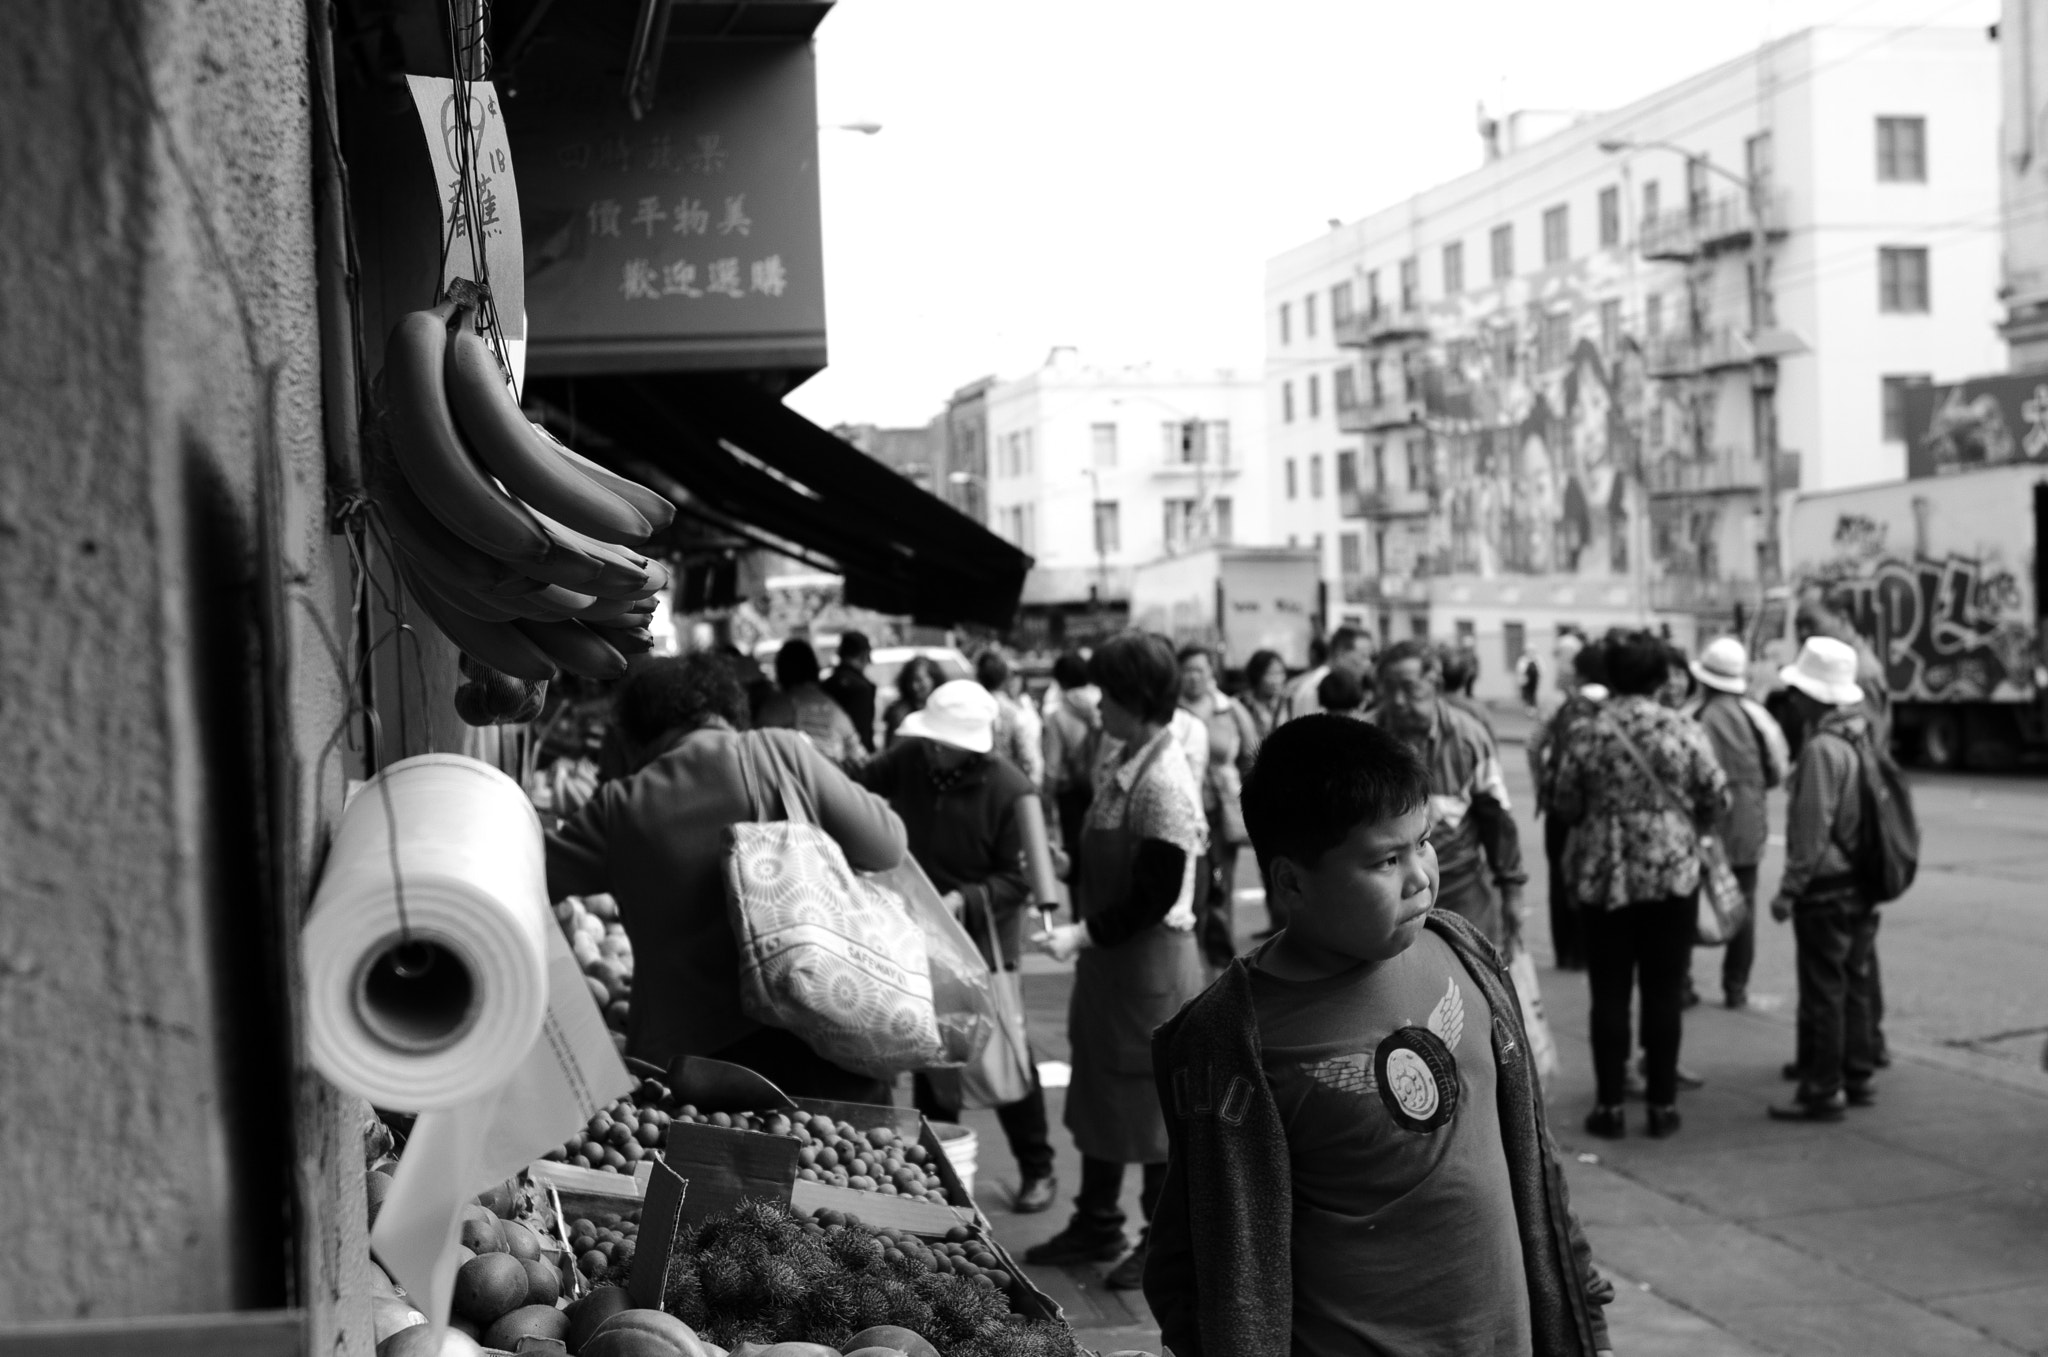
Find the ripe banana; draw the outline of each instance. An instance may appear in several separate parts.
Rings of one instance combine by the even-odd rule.
[[[471,617],[446,600],[417,569],[401,567],[401,574],[414,600],[449,640],[480,663],[507,674],[536,681],[553,678],[558,671],[552,659],[509,622],[493,622]]]
[[[490,342],[471,327],[471,310],[461,310],[445,349],[445,384],[449,406],[467,443],[510,492],[534,509],[601,540],[624,543],[644,543],[653,529],[631,503],[581,473],[557,454],[550,440],[541,438],[517,406]]]
[[[640,610],[644,608],[651,613],[651,600],[628,598],[614,599],[600,597],[577,614],[579,620],[591,625],[606,621],[631,617],[636,621],[646,614]]]
[[[653,641],[651,633],[644,628],[628,632],[604,632],[604,639],[625,655],[644,653],[652,649]]]
[[[364,467],[368,488],[382,520],[398,548],[429,577],[445,584],[485,594],[531,592],[543,586],[508,564],[477,549],[448,532],[420,500],[398,470],[385,439],[372,435],[364,437]]]
[[[448,407],[448,391],[442,377],[452,303],[444,302],[430,311],[413,311],[392,327],[384,358],[384,396],[389,409],[392,447],[398,452],[398,469],[443,526],[478,550],[508,562],[538,561],[548,554],[548,536],[531,513],[492,478],[464,445]]]
[[[555,585],[548,585],[538,592],[509,599],[493,601],[502,602],[513,611],[514,617],[543,621],[558,621],[582,615],[583,611],[599,602],[591,595],[577,592]]]
[[[553,661],[572,674],[593,679],[612,679],[623,675],[627,668],[624,656],[593,631],[573,620],[549,622],[523,621],[512,623],[522,636],[540,649]]]
[[[613,472],[576,452],[558,439],[546,428],[536,423],[533,427],[579,473],[625,500],[635,508],[649,524],[652,532],[658,533],[667,528],[674,519],[676,505],[665,496],[637,482]]]
[[[622,597],[636,593],[647,587],[655,563],[631,549],[595,539],[536,511],[536,516],[552,539],[558,552],[577,559],[586,559],[596,564],[597,575],[576,587],[601,597]]]

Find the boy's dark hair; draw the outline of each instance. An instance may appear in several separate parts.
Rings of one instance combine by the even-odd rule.
[[[1163,725],[1171,721],[1178,704],[1179,679],[1178,666],[1172,645],[1162,636],[1130,630],[1111,639],[1096,650],[1090,662],[1089,675],[1106,696],[1145,722]]]
[[[1333,670],[1318,682],[1316,697],[1321,707],[1327,712],[1341,714],[1356,711],[1365,704],[1365,689],[1358,677],[1345,670]]]
[[[997,649],[991,647],[981,652],[975,663],[976,679],[986,689],[992,692],[1000,691],[1011,677],[1012,667],[1006,657]]]
[[[1060,685],[1060,691],[1069,693],[1078,688],[1086,688],[1088,684],[1088,661],[1081,658],[1081,651],[1069,650],[1052,662],[1052,681]]]
[[[678,658],[663,658],[637,670],[625,682],[616,698],[616,716],[625,737],[636,745],[647,745],[676,729],[696,729],[712,717],[722,718],[736,730],[745,730],[749,723],[749,701],[729,656],[711,652],[697,652]]]
[[[1439,672],[1440,666],[1438,650],[1428,642],[1418,638],[1409,638],[1395,643],[1380,654],[1375,667],[1375,675],[1382,675],[1393,666],[1408,660],[1420,660],[1424,674]]]
[[[1603,643],[1607,686],[1617,695],[1653,696],[1662,688],[1669,676],[1669,647],[1662,638],[1649,631],[1612,631]]]
[[[774,662],[776,684],[785,690],[798,686],[818,682],[821,671],[815,649],[806,641],[798,639],[785,642],[778,650]]]
[[[1271,864],[1282,856],[1310,868],[1362,824],[1376,824],[1408,813],[1428,801],[1428,775],[1419,755],[1404,741],[1371,723],[1320,713],[1285,723],[1266,738],[1242,787],[1243,819],[1262,872],[1270,878]]]

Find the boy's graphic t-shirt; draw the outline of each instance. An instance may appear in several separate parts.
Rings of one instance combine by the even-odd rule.
[[[1382,1353],[1392,1357],[1528,1357],[1532,1344],[1526,1280],[1496,1104],[1492,1011],[1448,945],[1428,930],[1396,958],[1319,981],[1287,982],[1252,966],[1252,984],[1264,1064],[1287,1135],[1293,1178],[1294,1352],[1305,1357]]]

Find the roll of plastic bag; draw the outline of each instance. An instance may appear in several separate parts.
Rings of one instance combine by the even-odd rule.
[[[420,1113],[373,1232],[371,1246],[433,1325],[446,1324],[452,1292],[461,1209],[470,1197],[556,1143],[632,1084],[548,905],[541,828],[529,801],[515,782],[486,763],[437,753],[395,763],[357,791],[346,808],[302,937],[311,1057],[329,1080],[381,1107]]]
[[[531,1048],[547,1006],[547,935],[554,927],[548,899],[539,819],[517,783],[488,764],[454,755],[428,754],[395,763],[359,789],[345,810],[303,936],[311,1058],[330,1081],[380,1107],[407,1110],[443,1109],[467,1104],[503,1085]]]

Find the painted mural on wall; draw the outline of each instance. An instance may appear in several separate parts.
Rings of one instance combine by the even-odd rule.
[[[2035,632],[2022,575],[2000,553],[1923,555],[1899,552],[1887,542],[1887,525],[1863,515],[1845,513],[1836,521],[1833,557],[1810,573],[1808,582],[1866,638],[1886,668],[1889,688],[1897,698],[1952,701],[2022,696],[2031,691]]]
[[[1430,574],[1509,574],[1626,577],[1630,568],[1632,477],[1639,474],[1646,386],[1640,357],[1631,343],[1611,364],[1591,342],[1581,340],[1564,367],[1530,378],[1501,374],[1490,346],[1452,344],[1423,387],[1432,435],[1433,508],[1425,567]]]

